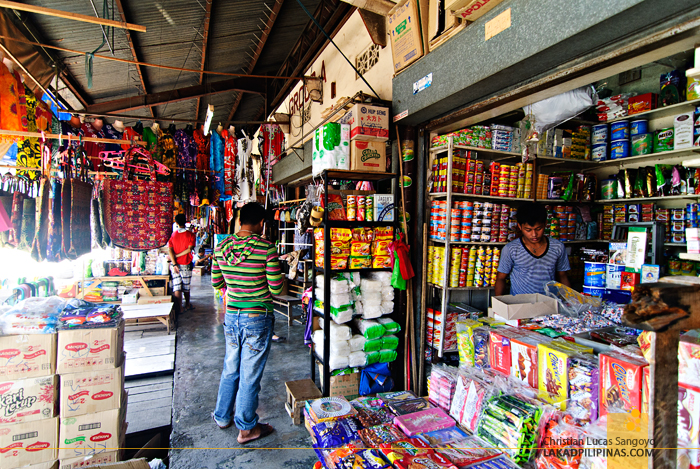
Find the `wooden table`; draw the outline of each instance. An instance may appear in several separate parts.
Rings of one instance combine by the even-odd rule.
[[[148,324],[161,323],[165,325],[169,335],[172,325],[173,303],[162,303],[160,304],[126,305],[121,306],[124,318],[128,325],[130,321],[140,324]]]
[[[168,291],[168,285],[170,277],[169,275],[130,275],[128,276],[111,276],[87,278],[78,282],[82,285],[85,281],[90,281],[94,282],[90,286],[83,289],[78,298],[84,299],[85,295],[94,290],[105,281],[139,280],[148,296],[154,296],[149,288],[147,284],[147,280],[161,280],[165,282],[165,295]],[[121,303],[121,300],[117,301],[103,301],[99,303]]]

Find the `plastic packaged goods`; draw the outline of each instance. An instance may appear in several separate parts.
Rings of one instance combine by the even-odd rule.
[[[364,319],[376,319],[381,317],[383,313],[383,311],[379,305],[379,307],[373,306],[363,310],[362,317]]]
[[[379,353],[379,358],[378,362],[381,363],[389,363],[395,361],[397,357],[397,352],[394,350],[386,350],[382,349]]]
[[[350,349],[352,352],[359,351],[364,351],[365,342],[368,340],[365,337],[359,334],[354,334],[349,341]]]
[[[60,322],[60,315],[66,304],[66,300],[57,296],[50,297],[32,297],[21,301],[4,312],[0,317],[0,333],[5,335],[18,334],[50,334],[56,332]]]
[[[332,321],[330,323],[330,340],[350,340],[352,336],[351,330],[348,326],[342,325],[337,324]],[[323,319],[318,321],[319,325],[322,330],[324,327],[324,323]]]
[[[330,300],[331,307],[336,308],[341,308],[347,305],[351,305],[352,303],[349,293],[340,293],[332,294]]]
[[[361,281],[360,286],[363,292],[377,291],[381,292],[383,286],[382,281],[378,280],[373,280],[369,278],[363,278]]]
[[[381,293],[383,302],[384,301],[393,301],[395,293],[393,288],[389,287],[382,287]]]
[[[386,330],[386,334],[394,334],[400,332],[401,328],[399,323],[390,318],[381,318],[376,321],[384,326]]]
[[[382,349],[391,350],[395,350],[398,348],[399,340],[397,336],[391,335],[386,335],[382,337]]]
[[[356,319],[354,323],[359,332],[367,339],[376,339],[382,337],[385,333],[386,329],[378,321],[370,320]]]
[[[372,339],[368,339],[364,344],[363,351],[366,352],[377,352],[381,349],[382,345],[382,341],[381,336],[380,338]]]
[[[354,351],[348,354],[348,366],[353,367],[362,367],[367,365],[367,359],[365,351]]]
[[[348,355],[344,356],[335,355],[331,354],[329,357],[329,361],[328,365],[330,369],[334,370],[346,368],[349,366],[349,359]]]
[[[394,311],[394,302],[392,301],[384,301],[381,303],[381,307],[382,315],[389,315],[393,313]]]
[[[357,315],[362,316],[364,313],[364,306],[362,302],[360,301],[355,301],[354,308],[356,316]]]
[[[371,290],[365,289],[361,287],[361,293],[360,300],[363,301],[366,305],[376,303],[381,303],[383,297],[381,289],[377,290]]]
[[[342,356],[347,356],[351,353],[351,349],[348,340],[340,340],[338,341],[330,341],[330,349],[332,354]]]

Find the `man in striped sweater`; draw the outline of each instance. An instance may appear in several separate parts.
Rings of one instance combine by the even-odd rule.
[[[216,247],[212,264],[212,280],[214,288],[225,291],[225,305],[226,311],[224,328],[226,343],[224,366],[220,382],[216,407],[213,418],[220,428],[228,428],[234,422],[239,430],[238,441],[241,445],[266,436],[274,431],[272,426],[258,422],[257,408],[260,383],[270,349],[274,323],[272,295],[281,293],[283,286],[283,276],[274,245],[261,237],[267,211],[258,203],[249,203],[240,209],[240,231],[228,237]]]

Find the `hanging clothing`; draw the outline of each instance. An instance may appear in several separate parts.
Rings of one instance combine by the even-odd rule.
[[[35,137],[29,137],[21,140],[18,144],[17,160],[16,164],[18,167],[37,168],[41,168],[41,153],[40,149],[39,138]],[[25,114],[28,132],[37,132],[36,115],[37,100],[30,88],[25,88]],[[31,181],[39,179],[42,174],[38,171],[22,171],[18,170],[16,175],[26,177]]]
[[[271,164],[274,164],[279,158],[283,150],[284,142],[285,138],[282,130],[278,124],[264,124],[260,126],[259,137],[259,148],[261,152],[261,156]]]
[[[59,158],[60,152],[60,144],[59,139],[50,139],[51,147],[51,157],[52,165],[58,167],[60,164]],[[50,133],[57,135],[57,134],[61,134],[62,128],[61,122],[56,115],[52,115],[50,126]]]
[[[50,131],[53,117],[50,106],[44,101],[40,99],[37,99],[37,104],[35,109],[35,113],[36,127],[38,132],[43,131]]]
[[[3,130],[18,131],[23,131],[21,122],[18,83],[16,78],[3,63],[0,63],[0,126]],[[19,138],[12,136],[2,137],[2,141],[8,141],[10,144],[16,142]]]
[[[212,186],[214,190],[213,201],[219,199],[224,193],[224,141],[220,135],[215,131],[211,131],[210,150],[210,165],[212,172]]]
[[[157,160],[161,162],[171,170],[170,176],[164,178],[163,180],[169,182],[176,182],[177,152],[177,148],[173,136],[168,132],[162,131],[159,127],[157,138],[158,136],[157,151],[156,149]],[[144,134],[146,133],[144,128]]]
[[[242,202],[255,201],[255,193],[253,187],[254,180],[252,159],[251,155],[253,150],[252,140],[244,133],[244,138],[238,139],[238,185],[240,189],[239,198],[238,200]]]
[[[196,193],[196,179],[197,175],[196,171],[188,171],[187,169],[196,169],[197,157],[197,146],[193,137],[183,130],[179,130],[175,132],[174,139],[177,149],[177,155],[176,164],[178,168],[176,172],[176,178],[175,195],[184,203],[189,200],[191,194]]]
[[[71,142],[70,144],[75,151],[79,147],[79,143],[80,137],[84,136],[84,133],[81,127],[76,128],[71,125],[70,121],[61,121],[61,129],[60,133],[65,136],[69,135],[77,138],[71,138]],[[66,150],[68,147],[68,139],[64,138],[62,143],[59,148],[61,152]]]
[[[99,153],[104,150],[104,143],[90,142],[84,142],[83,148],[93,170],[97,171],[100,170],[101,165],[101,161],[99,157]],[[97,138],[105,138],[105,133],[101,130],[98,131],[90,122],[84,122],[81,127],[84,137]]]
[[[236,166],[236,159],[238,151],[238,146],[234,135],[233,135],[227,130],[222,130],[222,137],[224,140],[224,192],[223,194],[225,199],[231,198],[233,195],[233,188]]]
[[[197,169],[197,188],[199,199],[201,200],[209,198],[209,161],[210,157],[209,152],[209,138],[205,136],[200,127],[193,132],[193,137],[197,147],[197,161],[196,165]]]
[[[132,127],[127,127],[123,133],[122,139],[136,142],[137,141],[142,141],[142,136]],[[132,144],[122,144],[121,147],[124,150],[129,150],[132,146]]]
[[[123,133],[118,130],[111,124],[105,124],[102,130],[104,134],[104,138],[115,140],[122,140]],[[112,151],[117,152],[122,150],[121,146],[117,143],[109,143],[104,145],[104,151]]]
[[[147,142],[145,147],[148,151],[153,153],[155,158],[155,154],[158,144],[158,136],[151,127],[144,127],[142,136],[144,142]],[[159,127],[156,131],[161,132]],[[158,161],[162,162],[159,158]]]

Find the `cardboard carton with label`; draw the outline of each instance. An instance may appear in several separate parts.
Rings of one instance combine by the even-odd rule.
[[[385,172],[387,164],[386,159],[386,143],[381,141],[352,140],[350,146],[350,169],[356,171]]]
[[[387,141],[389,137],[389,109],[385,107],[375,106],[362,103],[354,105],[349,111],[340,118],[339,122],[350,126],[350,139],[353,140],[357,139],[364,140]]]
[[[16,335],[0,336],[0,380],[19,379],[51,375],[56,372],[56,354],[57,334],[37,334],[35,335]]]
[[[27,422],[55,417],[57,412],[58,384],[58,375],[50,375],[49,376],[16,380],[0,380],[0,425]]]
[[[58,335],[58,346],[57,373],[61,374],[114,368],[120,363],[123,351],[124,335],[124,320],[118,326],[110,328],[82,329],[60,331]]]
[[[61,375],[60,411],[62,418],[76,416],[119,408],[124,392],[124,362],[121,367]]]
[[[0,425],[0,464],[3,469],[11,469],[53,461],[57,458],[58,436],[58,417],[54,418],[15,424]]]
[[[121,408],[73,417],[61,418],[59,429],[59,459],[64,460],[98,454],[119,448],[125,433],[126,402],[124,402]]]

